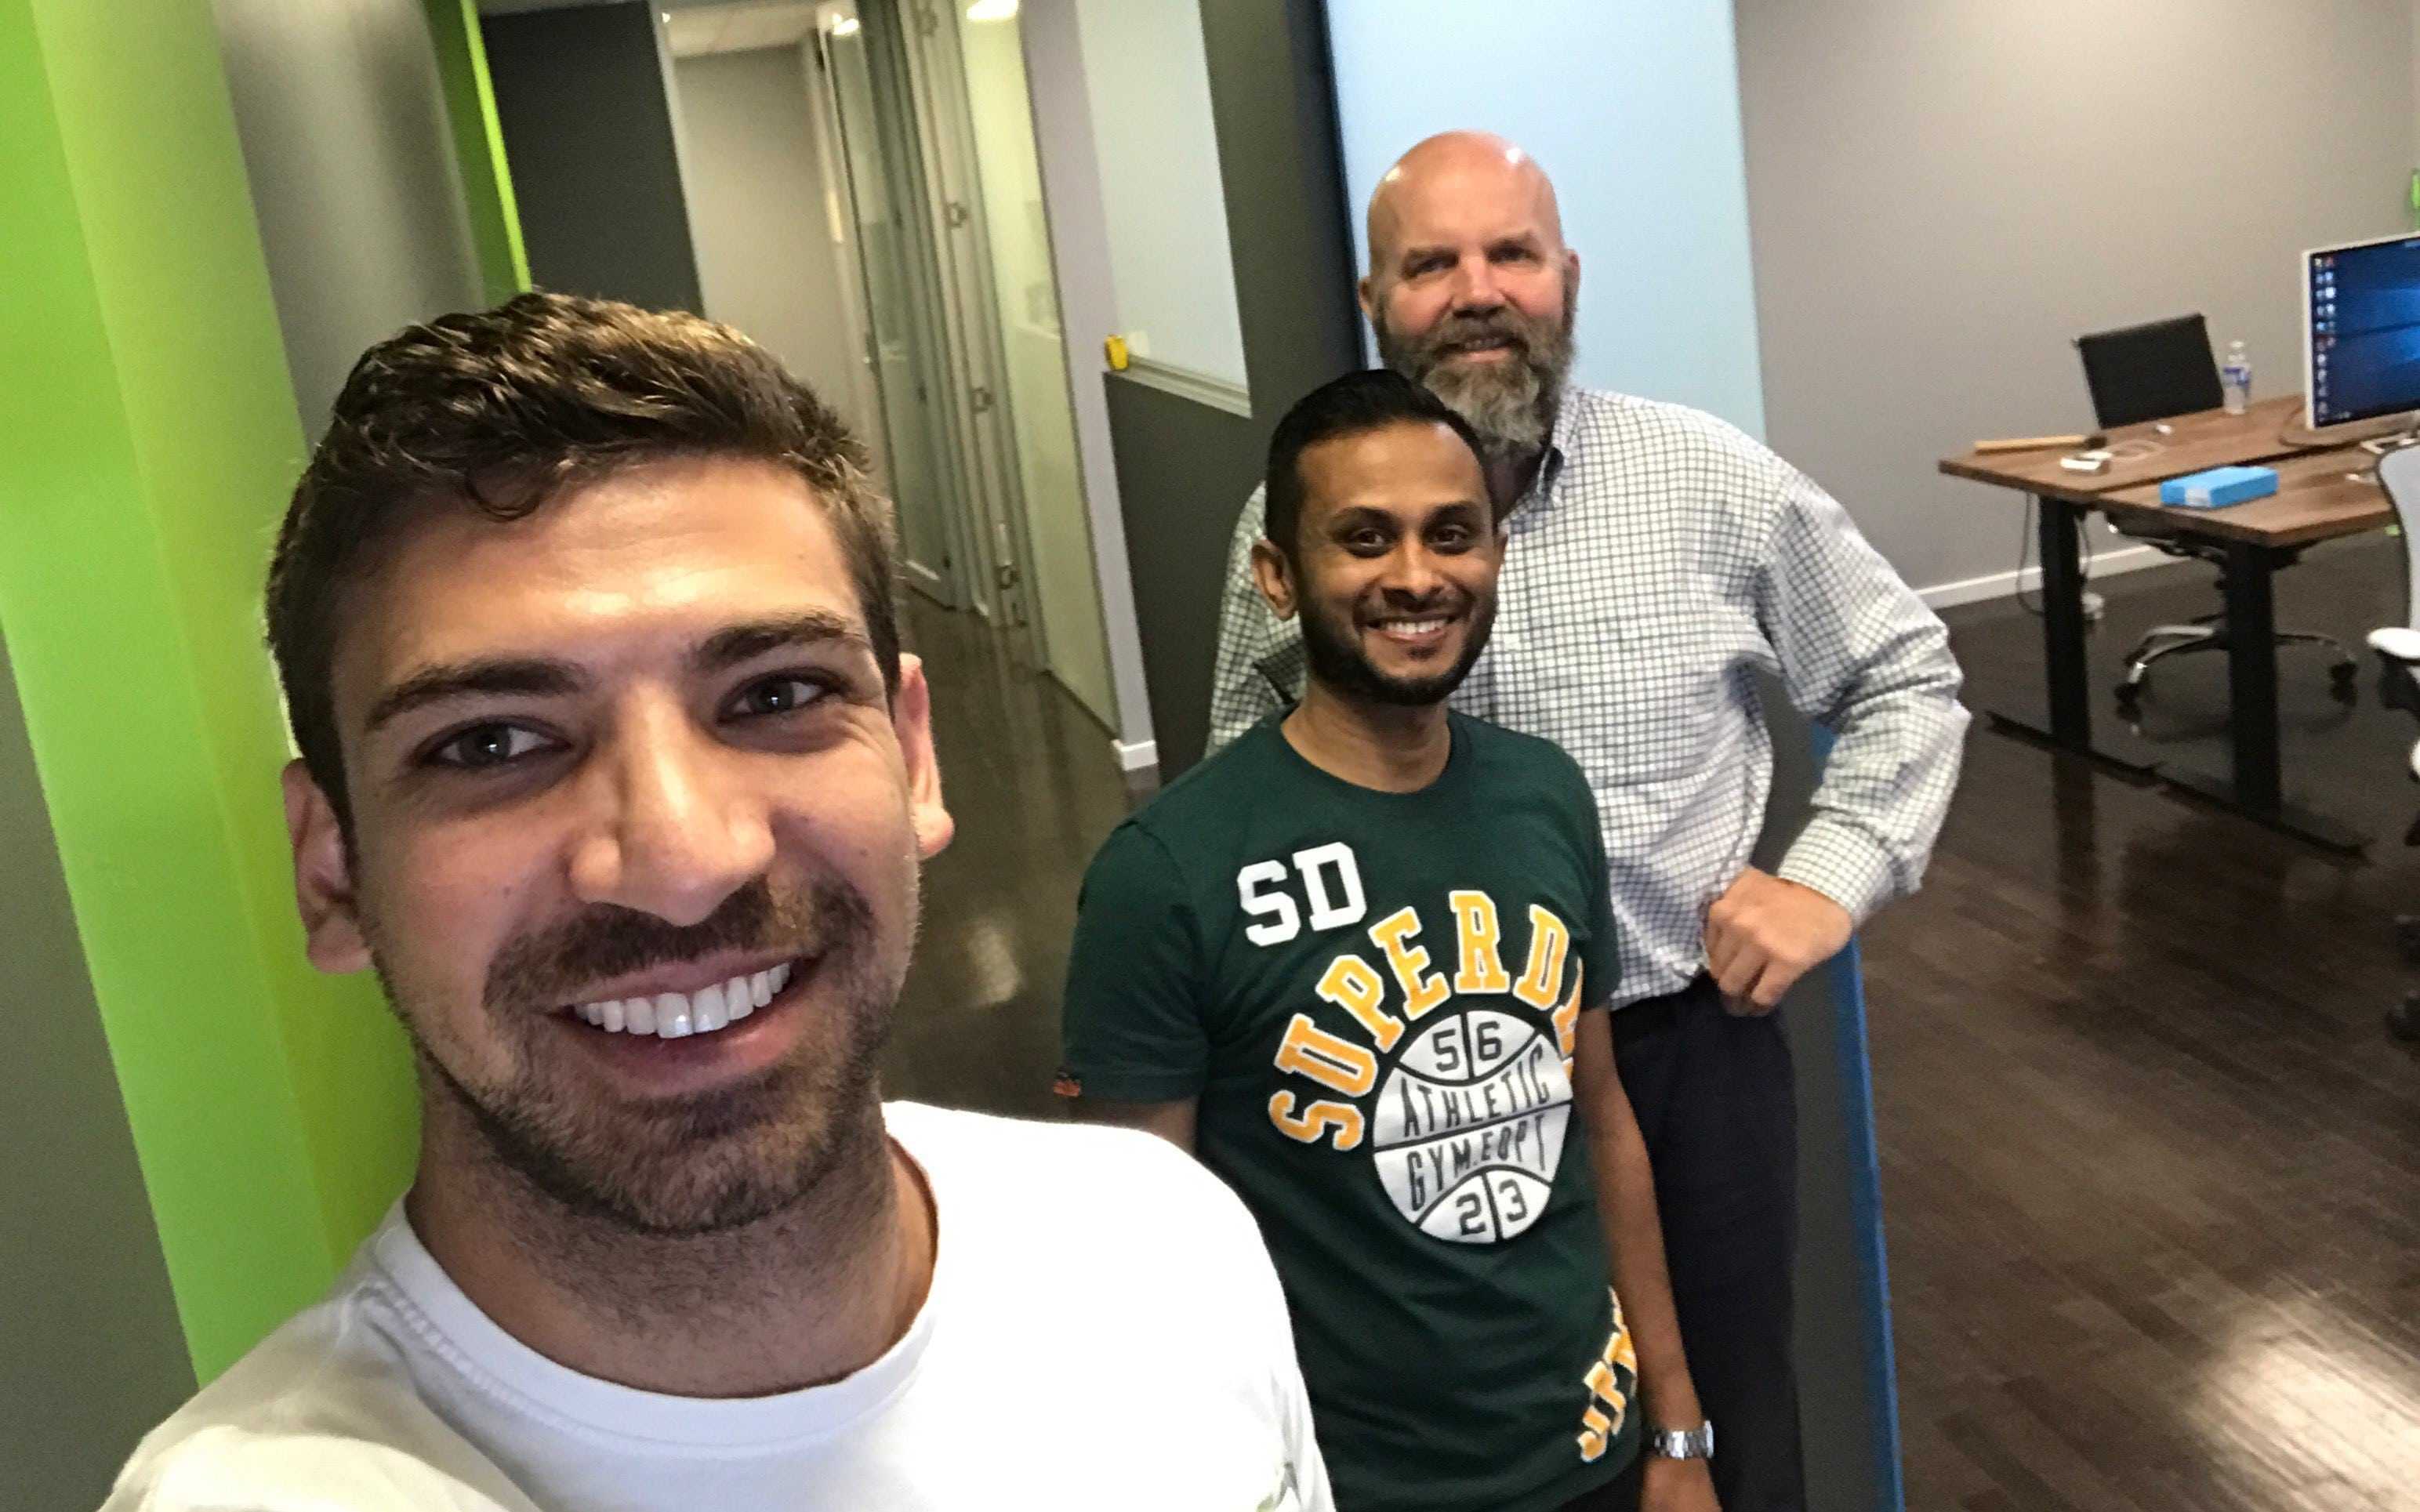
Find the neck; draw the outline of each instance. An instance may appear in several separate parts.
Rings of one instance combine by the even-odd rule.
[[[1537,474],[1544,455],[1544,446],[1520,452],[1493,455],[1484,464],[1486,478],[1497,518],[1501,519],[1512,512],[1526,495]]]
[[[480,1149],[465,1158],[457,1137],[479,1138],[458,1113],[449,1119],[433,1104],[427,1111],[421,1173],[405,1202],[414,1231],[446,1273],[493,1321],[537,1352],[582,1374],[648,1391],[698,1398],[767,1396],[835,1381],[871,1364],[906,1335],[929,1288],[936,1248],[933,1217],[920,1174],[887,1138],[876,1105],[845,1141],[834,1165],[793,1206],[748,1226],[699,1236],[671,1237],[635,1232],[608,1219],[572,1211]]]
[[[1443,702],[1410,706],[1378,703],[1340,693],[1315,678],[1309,680],[1303,699],[1280,727],[1291,746],[1314,766],[1355,785],[1388,792],[1414,792],[1426,788],[1442,774],[1451,750],[1447,704]]]

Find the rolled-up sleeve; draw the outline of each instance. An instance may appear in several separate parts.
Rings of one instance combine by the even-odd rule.
[[[1831,897],[1861,923],[1884,903],[1918,887],[1956,784],[1969,715],[1957,699],[1962,680],[1943,624],[1864,538],[1839,504],[1804,474],[1788,469],[1761,576],[1759,611],[1795,708],[1831,732],[1834,740],[1805,828],[1788,850],[1777,874]]]

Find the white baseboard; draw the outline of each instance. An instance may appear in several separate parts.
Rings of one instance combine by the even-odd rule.
[[[1113,741],[1112,744],[1122,771],[1129,773],[1158,765],[1156,740],[1144,740],[1136,742]]]
[[[2040,564],[2028,564],[2021,574],[2012,569],[1931,586],[1917,591],[1925,603],[1935,609],[2011,595],[2019,592],[2039,593],[2042,582]],[[2176,560],[2149,546],[2136,546],[2099,552],[2091,561],[2089,574],[2093,579],[2138,570]]]

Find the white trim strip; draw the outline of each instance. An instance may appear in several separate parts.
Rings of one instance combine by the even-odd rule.
[[[1252,414],[1249,394],[1243,386],[1184,367],[1134,355],[1123,375],[1142,384],[1249,419]]]
[[[1932,586],[1917,591],[1924,603],[1935,609],[2011,595],[2019,592],[2040,593],[2041,585],[2041,568],[2036,563],[2025,566],[2021,583],[2018,570],[2011,569]],[[2089,578],[2094,579],[2134,571],[2176,560],[2152,547],[2139,546],[2099,552],[2090,562]]]
[[[1112,741],[1121,770],[1129,773],[1154,767],[1158,765],[1156,740],[1131,741]]]

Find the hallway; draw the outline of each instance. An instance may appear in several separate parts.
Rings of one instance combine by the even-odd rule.
[[[1050,1088],[1056,1066],[1060,996],[1081,874],[1094,849],[1127,810],[1125,789],[1107,735],[1053,678],[1016,669],[985,623],[971,613],[945,610],[912,591],[901,596],[907,648],[923,656],[933,687],[934,721],[945,797],[957,825],[954,841],[925,871],[924,925],[883,1068],[886,1096],[1031,1117],[1062,1116]]]

